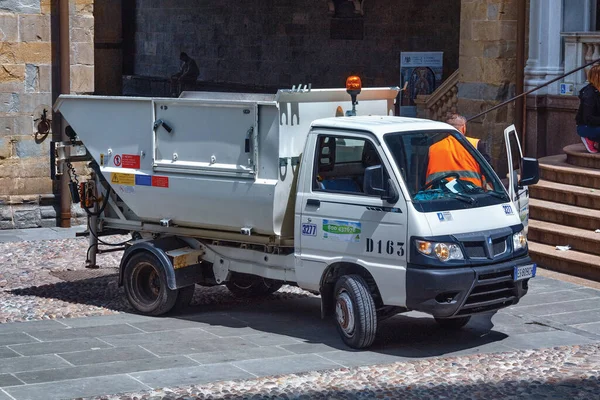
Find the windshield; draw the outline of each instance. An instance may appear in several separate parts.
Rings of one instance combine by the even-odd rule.
[[[468,139],[456,131],[448,130],[405,132],[385,134],[384,139],[408,188],[414,204],[418,211],[426,212],[479,207],[508,202],[509,199],[499,179],[490,166],[476,149],[476,139]]]

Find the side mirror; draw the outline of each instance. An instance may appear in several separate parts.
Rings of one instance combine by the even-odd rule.
[[[519,187],[529,186],[538,183],[539,179],[539,164],[537,159],[523,157],[521,164],[521,179],[519,182]]]
[[[381,197],[381,199],[386,200],[391,203],[397,202],[399,197],[390,179],[385,180],[384,175],[383,168],[380,164],[375,166],[367,167],[364,174],[363,189],[366,194],[371,195],[377,195]]]

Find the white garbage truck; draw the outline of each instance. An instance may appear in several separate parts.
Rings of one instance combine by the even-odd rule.
[[[88,267],[95,267],[100,237],[117,233],[132,234],[125,244],[118,278],[132,307],[147,315],[162,315],[188,305],[197,286],[225,285],[236,296],[267,296],[287,283],[321,295],[321,316],[333,316],[343,342],[356,349],[371,346],[380,321],[403,311],[416,310],[428,313],[445,328],[461,328],[472,315],[497,310],[517,303],[526,293],[537,268],[528,255],[526,232],[527,186],[538,182],[538,160],[520,157],[518,173],[510,162],[508,189],[468,140],[449,124],[428,120],[393,116],[399,88],[361,88],[359,77],[350,77],[344,89],[313,89],[303,86],[270,94],[198,92],[183,92],[179,98],[155,98],[60,95],[54,107],[67,120],[69,141],[51,143],[51,175],[71,174],[72,197],[88,212]],[[472,161],[472,170],[428,174],[429,167],[452,154],[433,153],[436,143],[450,141],[462,157]],[[71,163],[86,160],[92,172],[88,181],[79,183]]]

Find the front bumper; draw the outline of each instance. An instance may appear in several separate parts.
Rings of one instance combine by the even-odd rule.
[[[533,264],[532,260],[527,256],[521,258],[491,265],[446,269],[428,269],[419,265],[409,264],[406,271],[407,293],[407,309],[421,311],[440,318],[444,318],[464,316],[497,310],[518,303],[519,299],[527,293],[529,278],[515,282],[513,276],[514,267]]]

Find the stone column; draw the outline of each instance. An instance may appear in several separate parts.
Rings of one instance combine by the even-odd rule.
[[[44,226],[56,226],[56,213],[52,182],[50,178],[49,151],[52,134],[38,134],[37,126],[45,108],[47,117],[52,116],[53,68],[58,63],[53,52],[52,18],[59,11],[54,0],[0,1],[0,229],[29,228]],[[72,93],[93,93],[93,0],[70,0],[71,18],[71,85]]]
[[[468,118],[488,109],[514,96],[515,91],[518,0],[494,0],[484,1],[463,0],[461,6],[460,43],[458,97],[458,111]],[[514,122],[514,102],[468,123],[467,128],[467,135],[485,140],[495,168],[502,175],[507,168],[503,136],[504,129]]]
[[[563,74],[564,70],[562,63],[562,40],[560,34],[563,28],[563,12],[564,0],[530,0],[529,54],[525,70],[525,91],[532,89]],[[535,95],[558,94],[560,82],[556,82],[535,92]]]

